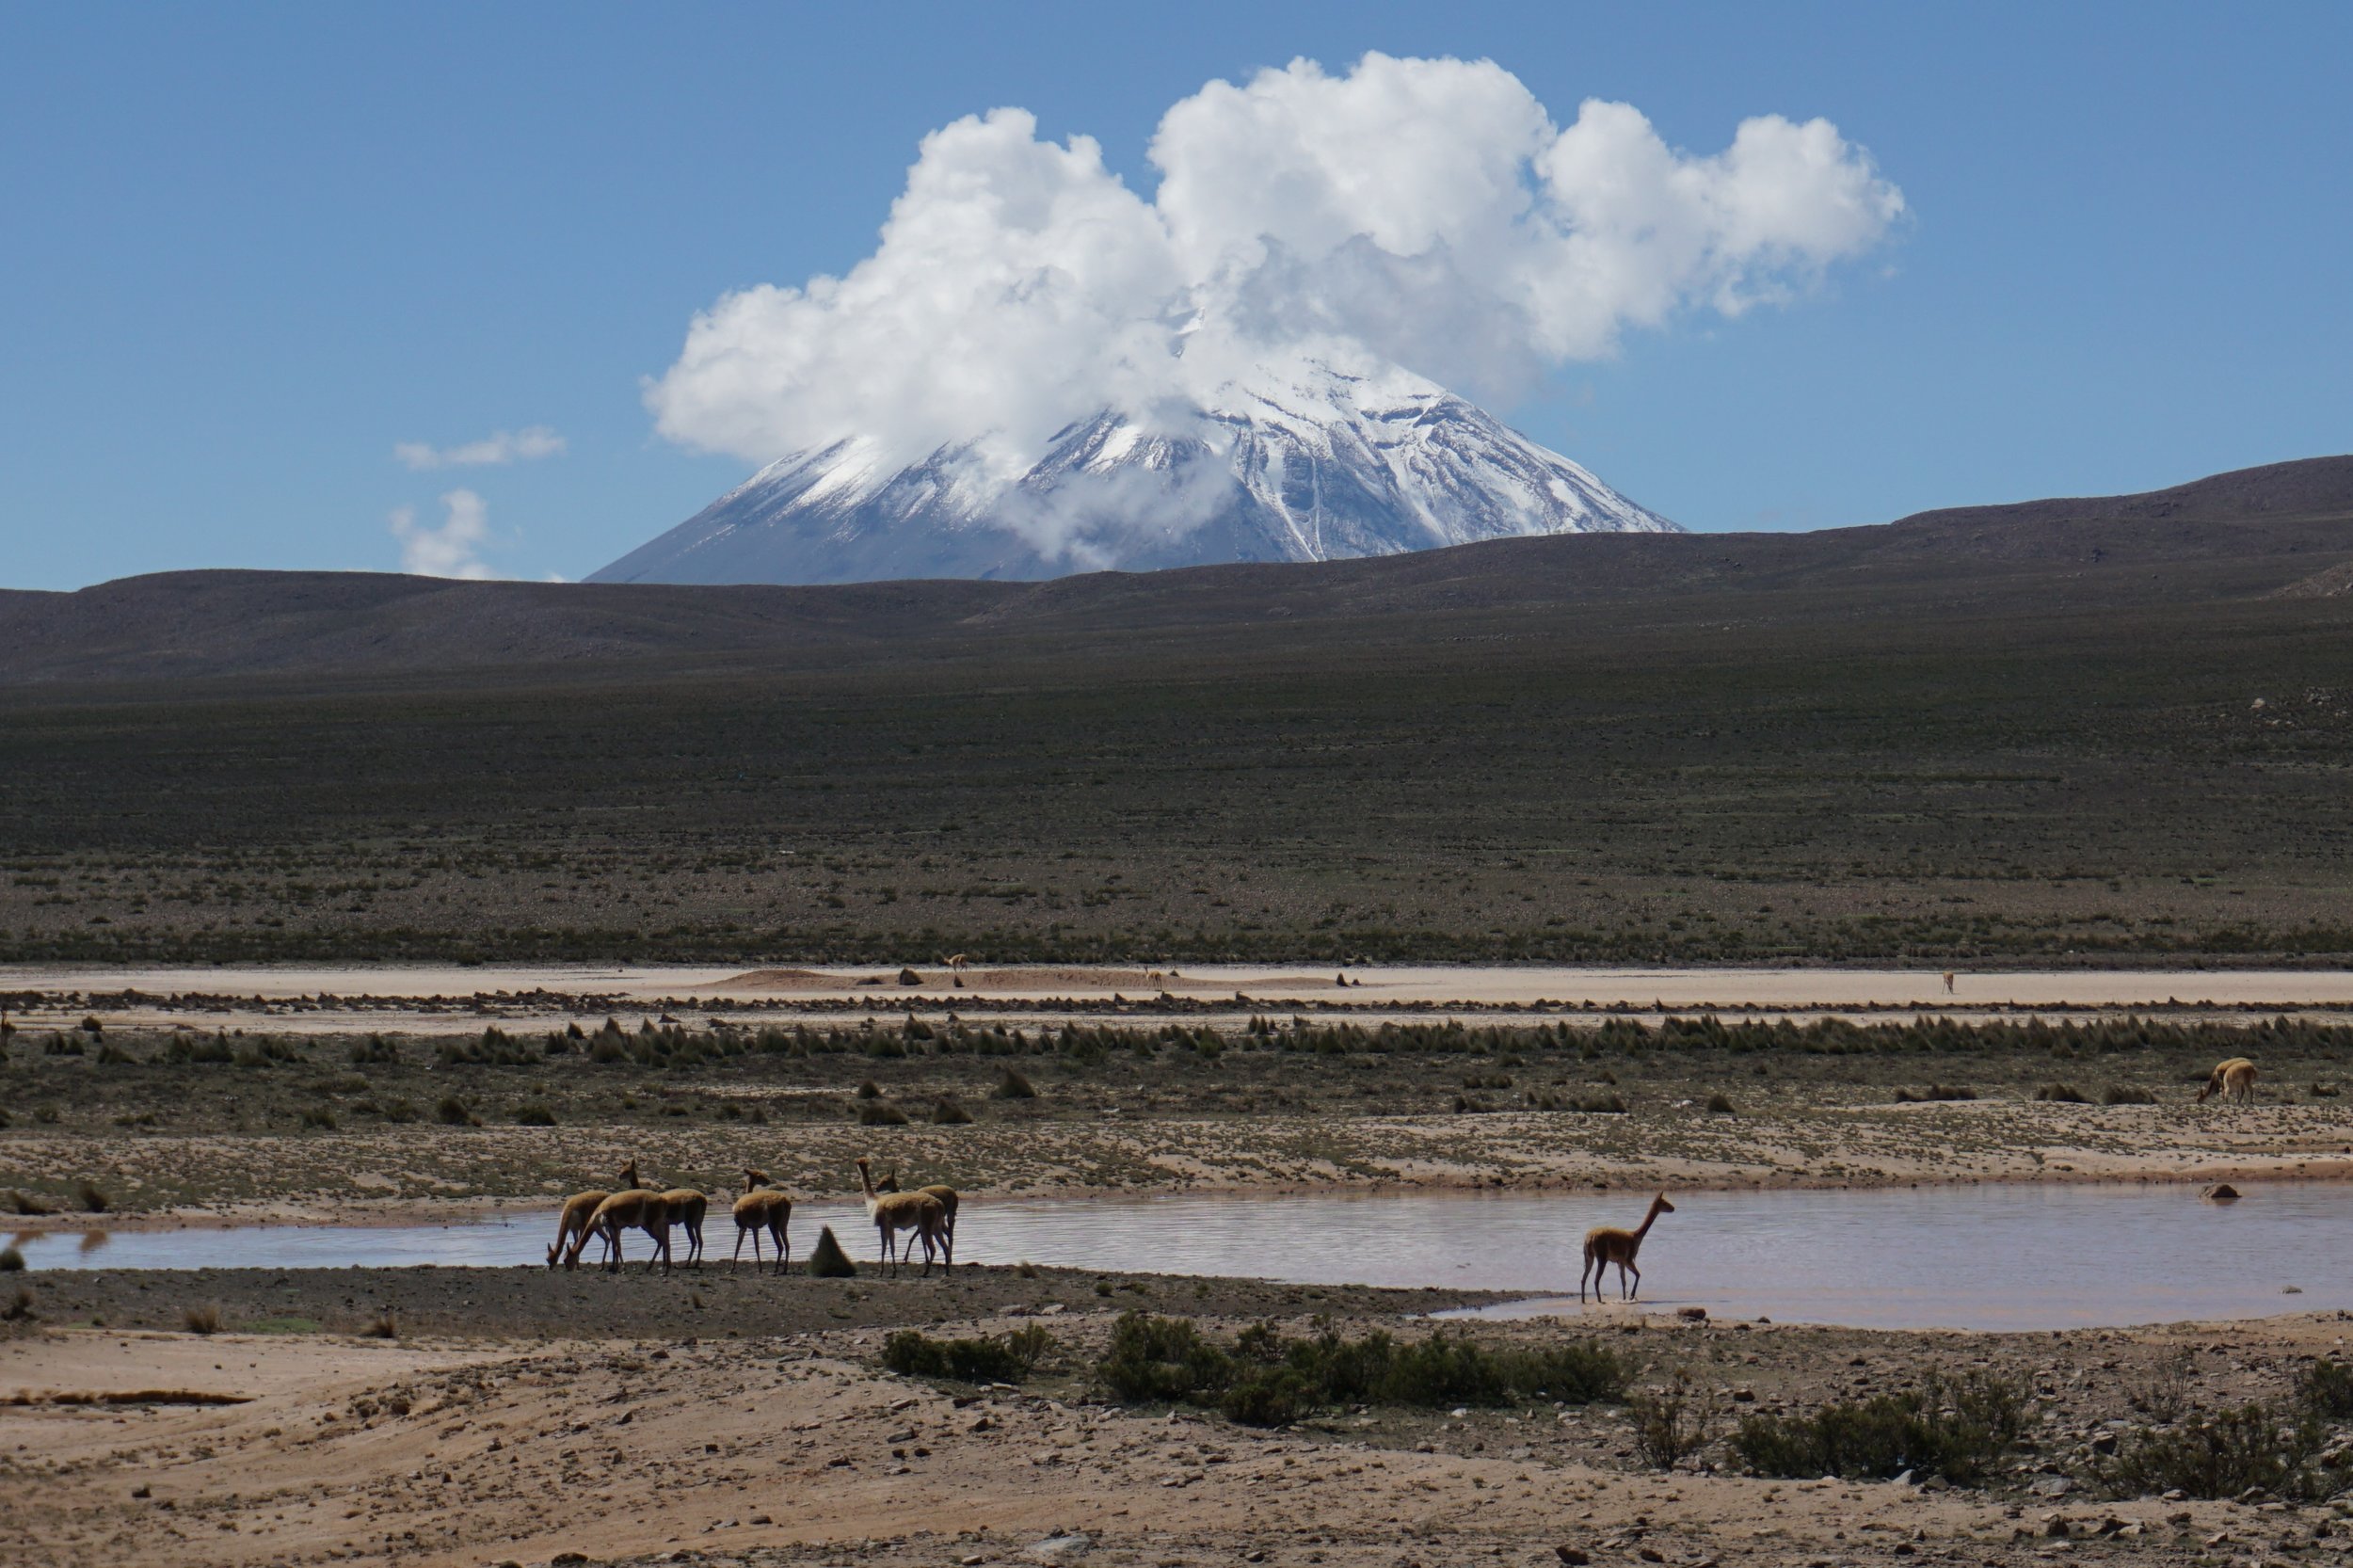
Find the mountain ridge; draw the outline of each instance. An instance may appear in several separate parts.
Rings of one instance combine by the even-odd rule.
[[[665,661],[738,663],[1035,635],[1087,637],[1225,626],[1378,622],[1380,635],[1412,634],[1384,617],[1423,617],[1473,609],[1630,605],[1670,618],[2038,612],[2127,597],[2336,599],[2353,552],[2353,455],[2239,470],[2144,494],[1937,509],[1886,523],[1800,534],[1614,534],[1498,539],[1399,555],[1302,564],[1228,564],[1146,573],[1101,572],[1028,583],[924,580],[820,586],[587,584],[456,581],[389,574],[205,570],[123,578],[71,592],[0,589],[0,685],[290,675],[435,676],[522,669],[591,671]]]

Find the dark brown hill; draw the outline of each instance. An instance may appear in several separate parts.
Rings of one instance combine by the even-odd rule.
[[[1500,540],[1409,554],[1305,565],[1224,565],[1144,574],[1099,573],[1032,584],[936,581],[808,587],[474,583],[364,573],[195,571],[122,579],[72,593],[0,592],[0,684],[264,675],[409,675],[618,666],[634,663],[734,664],[779,657],[1030,635],[1081,642],[1094,635],[1577,604],[1655,602],[1659,620],[2061,609],[2321,591],[2353,557],[2353,456],[2247,469],[2142,495],[2050,500],[1921,513],[1889,524],[1798,534],[1601,535]]]

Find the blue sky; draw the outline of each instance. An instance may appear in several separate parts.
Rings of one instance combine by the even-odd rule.
[[[1494,58],[1566,123],[1588,96],[1631,103],[1673,147],[1714,153],[1747,116],[1827,117],[1902,190],[1909,215],[1888,241],[1788,305],[1626,331],[1613,359],[1568,364],[1508,417],[1644,504],[1701,529],[1809,527],[1881,520],[1931,505],[2152,488],[2227,468],[2353,449],[2353,8],[1386,6],[1320,6],[148,8],[0,5],[0,586],[65,588],[138,572],[214,566],[397,569],[396,508],[438,522],[440,494],[461,485],[483,498],[482,557],[504,575],[579,577],[688,515],[749,471],[743,458],[688,453],[656,435],[642,394],[677,359],[690,320],[728,290],[844,271],[869,253],[923,135],[967,113],[1019,104],[1049,137],[1093,135],[1112,168],[1146,194],[1157,178],[1144,152],[1164,110],[1208,83],[1307,56],[1341,72],[1364,53]],[[447,448],[543,426],[562,437],[560,455],[418,472],[395,458],[398,442]]]

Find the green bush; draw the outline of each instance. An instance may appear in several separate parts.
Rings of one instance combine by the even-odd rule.
[[[1758,1475],[1793,1479],[1819,1478],[1889,1479],[1907,1470],[1965,1483],[1978,1478],[2015,1445],[2024,1431],[2030,1391],[2025,1385],[1987,1373],[1971,1373],[1953,1384],[1931,1372],[1918,1390],[1881,1395],[1860,1404],[1833,1404],[1804,1416],[1754,1415],[1744,1417],[1731,1442],[1742,1460]]]
[[[1383,1331],[1352,1340],[1329,1330],[1311,1337],[1288,1339],[1264,1323],[1242,1332],[1230,1352],[1207,1339],[1191,1321],[1130,1313],[1121,1319],[1096,1373],[1115,1397],[1132,1402],[1190,1403],[1218,1408],[1233,1420],[1249,1425],[1281,1425],[1319,1409],[1350,1403],[1428,1408],[1470,1404],[1503,1405],[1527,1396],[1577,1403],[1614,1400],[1623,1393],[1626,1374],[1618,1357],[1605,1347],[1580,1341],[1544,1347],[1488,1347],[1459,1334],[1434,1331],[1424,1340],[1403,1343]]]
[[[906,1375],[969,1383],[1016,1383],[1025,1380],[1055,1345],[1054,1337],[1042,1326],[1031,1325],[1002,1336],[935,1339],[916,1330],[894,1331],[886,1340],[879,1358],[887,1368]]]
[[[2195,1414],[2168,1429],[2142,1428],[2125,1436],[2116,1456],[2098,1466],[2097,1480],[2118,1497],[2151,1496],[2177,1489],[2195,1498],[2231,1498],[2254,1488],[2290,1500],[2318,1500],[2335,1490],[2335,1483],[2316,1473],[2313,1463],[2328,1439],[2321,1416],[2309,1411],[2290,1412],[2254,1401],[2234,1411]]]
[[[2353,1368],[2322,1359],[2313,1365],[2298,1381],[2298,1401],[2321,1416],[2341,1420],[2353,1417]]]

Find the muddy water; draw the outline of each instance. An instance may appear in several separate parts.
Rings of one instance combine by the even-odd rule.
[[[1865,1191],[1686,1193],[1654,1229],[1641,1253],[1644,1305],[1657,1309],[1700,1304],[1716,1316],[1890,1327],[2030,1329],[2250,1316],[2353,1306],[2353,1184],[2250,1183],[2237,1205],[2207,1205],[2189,1186],[1997,1185]],[[959,1229],[962,1259],[999,1264],[1019,1261],[1123,1272],[1251,1275],[1308,1284],[1447,1286],[1526,1291],[1529,1298],[1491,1315],[1618,1310],[1577,1304],[1580,1235],[1590,1225],[1638,1221],[1643,1200],[1628,1195],[1407,1194],[968,1201]],[[97,1245],[72,1232],[18,1239],[31,1269],[539,1264],[552,1219],[410,1227],[275,1227],[120,1233]],[[796,1257],[828,1223],[862,1260],[875,1256],[872,1233],[856,1205],[814,1202],[795,1208],[791,1228]],[[722,1209],[706,1230],[712,1259],[725,1259],[735,1236]],[[630,1237],[631,1257],[644,1256],[644,1238]]]

